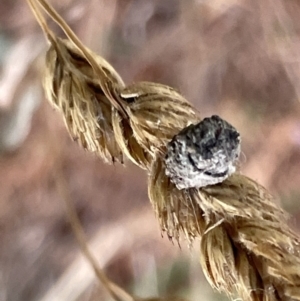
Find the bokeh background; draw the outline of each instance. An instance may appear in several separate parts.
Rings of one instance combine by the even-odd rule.
[[[180,246],[162,236],[147,197],[146,174],[127,161],[125,167],[118,165],[107,165],[93,155],[84,151],[70,139],[59,114],[45,100],[41,85],[41,80],[47,43],[25,0],[0,0],[0,301],[76,301],[110,300],[103,288],[98,285],[88,264],[81,255],[67,219],[62,199],[54,184],[58,162],[62,162],[68,189],[88,238],[91,248],[109,277],[132,293],[142,297],[173,294],[196,300],[227,300],[224,296],[213,293],[202,274],[198,261],[199,241],[189,250],[183,240]],[[300,227],[300,3],[296,0],[57,0],[50,1],[85,44],[106,58],[122,76],[127,83],[142,80],[158,82],[175,87],[196,106],[203,116],[217,114],[231,123],[240,131],[242,138],[242,154],[239,167],[242,172],[261,183],[277,196],[278,203],[291,214],[290,224],[298,232]],[[61,32],[53,23],[49,22],[52,29],[62,36]],[[53,150],[53,144],[59,151],[59,159]]]

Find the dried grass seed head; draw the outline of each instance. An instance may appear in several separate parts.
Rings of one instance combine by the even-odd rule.
[[[197,188],[215,184],[223,181],[236,170],[235,165],[240,152],[240,135],[233,126],[218,116],[215,115],[209,118],[206,118],[197,124],[192,124],[185,128],[176,135],[173,138],[167,145],[167,153],[165,157],[166,173],[170,178],[173,183],[175,183],[178,189],[182,189],[194,187]]]
[[[218,216],[218,217],[229,221],[233,220],[237,217],[242,217],[251,219],[255,218],[263,220],[274,220],[278,222],[287,220],[286,214],[275,204],[273,196],[263,187],[251,179],[243,175],[235,173],[224,181],[215,185],[208,186],[198,189],[188,189],[192,192],[192,196],[201,207],[207,214],[207,216]]]
[[[200,188],[178,189],[166,174],[166,168],[163,157],[164,156],[158,155],[153,162],[149,176],[149,197],[160,223],[162,230],[167,232],[170,237],[179,238],[181,231],[190,241],[197,237],[202,236],[206,228],[206,224],[215,223],[222,220],[230,223],[235,221],[238,216],[246,219],[267,220],[279,223],[286,221],[286,214],[274,204],[273,197],[261,186],[254,181],[242,175],[235,173],[221,183]]]
[[[236,294],[247,301],[274,300],[300,300],[298,292],[300,285],[300,251],[298,237],[288,228],[286,215],[274,204],[272,198],[263,187],[252,180],[242,175],[234,174],[221,183],[201,188],[178,189],[165,174],[165,165],[161,155],[154,160],[149,178],[149,197],[160,223],[161,229],[171,238],[179,239],[183,233],[190,243],[197,237],[201,237],[201,246],[200,261],[204,272],[208,280],[213,287],[233,297]]]
[[[156,151],[162,152],[163,147],[172,139],[172,137],[183,128],[192,123],[198,122],[200,118],[198,114],[191,104],[181,95],[172,88],[164,85],[148,82],[141,82],[130,85],[122,90],[120,95],[122,99],[128,103],[128,114],[133,134],[140,145],[153,156]]]
[[[232,296],[236,293],[246,301],[271,300],[300,300],[299,294],[291,297],[291,292],[299,291],[300,281],[300,276],[299,241],[295,234],[290,231],[287,225],[286,221],[273,221],[251,218],[238,217],[230,223],[225,221],[214,227],[208,226],[201,240],[201,246],[200,261],[204,272],[208,280],[212,286]],[[226,243],[226,250],[224,247]]]
[[[235,266],[235,255],[232,246],[230,238],[224,227],[219,225],[217,226],[212,226],[203,236],[201,240],[201,248],[200,261],[203,268],[203,271],[206,277],[214,288],[225,291],[226,293],[235,291],[236,280],[237,278]],[[209,236],[205,234],[209,232]],[[223,290],[226,286],[227,290]]]
[[[130,125],[130,121],[122,116],[115,108],[113,108],[112,123],[116,141],[118,144],[121,150],[127,157],[131,161],[142,169],[149,170],[151,165],[152,158],[151,154],[140,145],[136,139],[133,133],[132,129]]]
[[[268,195],[258,184],[245,177],[234,174],[221,183],[200,188],[178,189],[167,176],[164,159],[166,144],[183,128],[199,120],[192,107],[187,105],[186,101],[178,96],[169,88],[149,83],[145,85],[139,83],[139,89],[126,90],[121,96],[129,104],[126,109],[130,120],[122,119],[122,134],[128,136],[133,134],[138,146],[150,153],[153,157],[149,179],[149,196],[159,218],[162,229],[171,237],[179,238],[179,232],[183,232],[191,240],[197,236],[201,236],[201,260],[205,273],[213,286],[231,295],[235,288],[243,300],[300,300],[300,275],[299,242],[296,236],[289,230],[283,213],[272,204]],[[89,90],[90,80],[83,80],[84,76],[89,77],[91,69],[83,57],[84,67],[78,74],[79,66],[72,66],[62,50],[69,49],[65,44],[59,49],[59,42],[55,42],[54,51],[50,56],[49,76],[45,85],[50,100],[59,107],[71,132],[78,133],[83,145],[90,150],[94,149],[93,139],[98,138],[94,127],[98,122],[95,117],[99,105],[101,109],[102,116],[106,115],[94,93]],[[106,136],[100,146],[107,152],[108,149]],[[114,74],[107,72],[107,84],[113,86],[114,82],[108,78]],[[104,95],[103,104],[107,100],[100,86],[99,93]],[[122,90],[123,86],[117,80],[115,84]],[[93,74],[90,81],[97,86],[98,80],[93,83]],[[119,96],[110,87],[113,96]],[[185,116],[183,107],[189,111]],[[112,107],[108,101],[109,113]],[[80,85],[82,79],[85,84]],[[129,154],[133,150],[128,148]],[[157,135],[157,130],[162,132]]]
[[[173,238],[179,241],[180,235],[182,233],[190,243],[197,237],[201,237],[205,228],[205,223],[204,213],[200,206],[197,204],[196,200],[192,198],[187,190],[179,190],[170,180],[165,173],[165,165],[162,156],[158,155],[153,162],[151,166],[151,171],[148,178],[148,190],[149,198],[153,207],[160,224],[161,230],[167,233],[168,237],[172,239]]]
[[[44,90],[48,99],[63,115],[67,127],[73,139],[78,139],[81,145],[86,149],[97,154],[108,162],[117,161],[123,161],[122,153],[118,145],[115,140],[112,124],[112,109],[111,104],[104,94],[99,84],[99,79],[96,77],[92,68],[80,51],[72,45],[69,41],[57,38],[46,53],[46,66],[44,80]],[[102,58],[93,53],[89,50],[106,74],[106,80],[108,84],[123,87],[124,83],[115,70]]]

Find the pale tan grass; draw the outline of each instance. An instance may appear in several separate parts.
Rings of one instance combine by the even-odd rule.
[[[297,299],[300,287],[300,249],[298,236],[288,227],[286,214],[274,204],[272,196],[261,186],[254,181],[240,174],[234,174],[222,183],[197,189],[178,190],[172,182],[165,176],[164,165],[161,158],[157,158],[153,165],[149,179],[149,196],[159,220],[162,228],[170,236],[178,239],[182,231],[190,242],[197,236],[201,236],[201,246],[200,261],[204,272],[208,280],[213,287],[232,296],[236,294],[246,300],[284,300]]]
[[[65,123],[73,139],[78,140],[84,148],[99,155],[108,162],[115,161],[123,161],[122,153],[116,142],[114,137],[111,116],[111,105],[94,76],[93,70],[85,58],[68,40],[64,40],[57,38],[46,54],[46,64],[44,80],[44,87],[47,99],[57,108],[62,112]],[[103,59],[95,55],[95,59],[99,65],[105,72],[108,83],[120,86],[124,85],[121,79],[111,66]]]
[[[61,27],[65,32],[72,44],[48,34],[52,49],[48,58],[48,77],[45,87],[49,100],[56,104],[63,115],[71,134],[78,134],[82,145],[89,150],[98,152],[102,157],[110,159],[119,158],[121,152],[140,167],[147,170],[149,178],[149,197],[162,230],[167,233],[168,237],[180,241],[182,234],[191,244],[196,238],[201,239],[200,262],[210,285],[234,298],[236,294],[244,300],[300,300],[300,252],[298,236],[288,227],[288,218],[284,212],[276,206],[270,193],[256,182],[238,173],[232,175],[221,183],[201,188],[194,188],[178,190],[166,175],[164,160],[167,144],[177,133],[190,124],[200,122],[200,117],[194,107],[182,96],[172,88],[158,84],[146,82],[132,84],[126,87],[116,72],[82,44],[66,24],[44,0],[38,0],[44,9]],[[100,107],[103,119],[98,120]],[[103,96],[97,99],[97,90]],[[83,62],[84,68],[81,68],[79,62]]]
[[[167,143],[178,131],[191,123],[199,121],[199,116],[195,109],[177,91],[167,86],[149,82],[139,82],[126,87],[120,91],[120,98],[127,102],[126,111],[130,118],[124,118],[115,108],[113,115],[113,125],[116,139],[123,152],[135,163],[141,167],[149,170],[151,161],[157,151],[162,152],[161,147]]]

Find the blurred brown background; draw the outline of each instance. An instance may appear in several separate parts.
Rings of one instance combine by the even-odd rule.
[[[52,109],[44,98],[41,86],[41,77],[47,44],[25,0],[1,0],[0,5],[0,276],[0,301],[111,300],[97,283],[89,266],[81,255],[67,220],[62,200],[54,185],[58,161],[63,161],[63,171],[68,183],[68,188],[95,255],[111,278],[132,293],[144,297],[167,294],[177,294],[193,300],[220,300],[226,298],[212,293],[203,276],[197,259],[198,241],[190,252],[183,241],[181,249],[161,234],[147,197],[146,175],[127,161],[126,167],[107,165],[92,155],[83,151],[69,138],[59,114]],[[278,201],[291,215],[291,225],[296,229],[300,229],[300,171],[300,3],[295,0],[113,0],[50,0],[87,46],[104,56],[120,73],[126,82],[145,80],[163,83],[177,88],[206,116],[218,114],[234,125],[242,135],[241,171],[264,185],[278,197]],[[55,156],[51,147],[54,143],[60,151],[60,159]],[[55,25],[50,22],[52,28],[62,35]]]

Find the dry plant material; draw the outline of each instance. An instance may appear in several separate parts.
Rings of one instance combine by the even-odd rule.
[[[181,95],[177,91],[170,87],[160,84],[148,82],[142,82],[130,85],[121,91],[121,97],[129,103],[128,112],[130,122],[134,135],[141,146],[154,156],[157,151],[161,152],[166,143],[170,141],[174,135],[178,133],[183,128],[190,124],[194,123],[200,120],[200,118],[198,114],[191,104]]]
[[[74,140],[78,140],[83,147],[88,150],[96,153],[108,162],[117,161],[123,162],[122,152],[115,141],[112,124],[112,111],[111,104],[103,92],[95,76],[92,68],[84,56],[69,41],[56,38],[47,52],[46,57],[46,66],[44,80],[44,89],[48,100],[57,108],[61,111],[66,125],[70,133]],[[100,68],[105,72],[107,84],[122,86],[124,85],[121,79],[115,71],[103,58],[91,53],[94,57]]]
[[[181,129],[192,122],[197,122],[199,118],[198,114],[188,101],[172,88],[164,85],[148,82],[140,82],[128,86],[120,91],[120,98],[127,103],[126,110],[129,118],[125,118],[115,109],[113,109],[113,125],[117,141],[123,152],[135,163],[139,166],[145,169],[150,169],[151,161],[157,151],[162,152],[165,144]]]
[[[160,222],[161,228],[171,237],[178,239],[181,232],[185,233],[187,240],[192,241],[196,236],[201,236],[201,246],[200,261],[204,272],[208,280],[213,287],[232,296],[236,294],[246,300],[299,300],[300,278],[300,255],[299,240],[287,225],[287,218],[283,211],[276,207],[270,194],[257,183],[242,175],[234,174],[221,183],[201,188],[194,188],[179,190],[166,175],[163,159],[158,157],[154,162],[149,180],[149,196]]]
[[[208,280],[213,287],[233,297],[237,295],[247,301],[272,300],[300,300],[300,257],[299,238],[288,228],[287,215],[274,204],[272,196],[261,186],[252,180],[235,172],[235,164],[239,151],[240,136],[231,125],[216,116],[201,122],[199,115],[193,106],[182,96],[172,88],[158,84],[146,82],[136,83],[126,87],[114,69],[105,61],[82,45],[72,31],[45,0],[28,0],[51,44],[47,57],[47,77],[45,83],[45,89],[49,100],[59,108],[72,135],[78,136],[80,142],[87,149],[95,152],[109,161],[116,159],[122,162],[122,153],[139,166],[147,170],[149,178],[148,187],[149,197],[162,229],[170,239],[180,240],[182,233],[191,244],[197,237],[201,239],[200,263]],[[39,3],[52,19],[57,22],[66,34],[70,42],[56,38],[48,29],[33,3]]]
[[[180,297],[174,296],[167,296],[169,297],[164,297],[148,298],[140,298],[138,297],[133,300],[134,301],[186,301],[188,300]],[[126,301],[128,300],[123,300]]]

